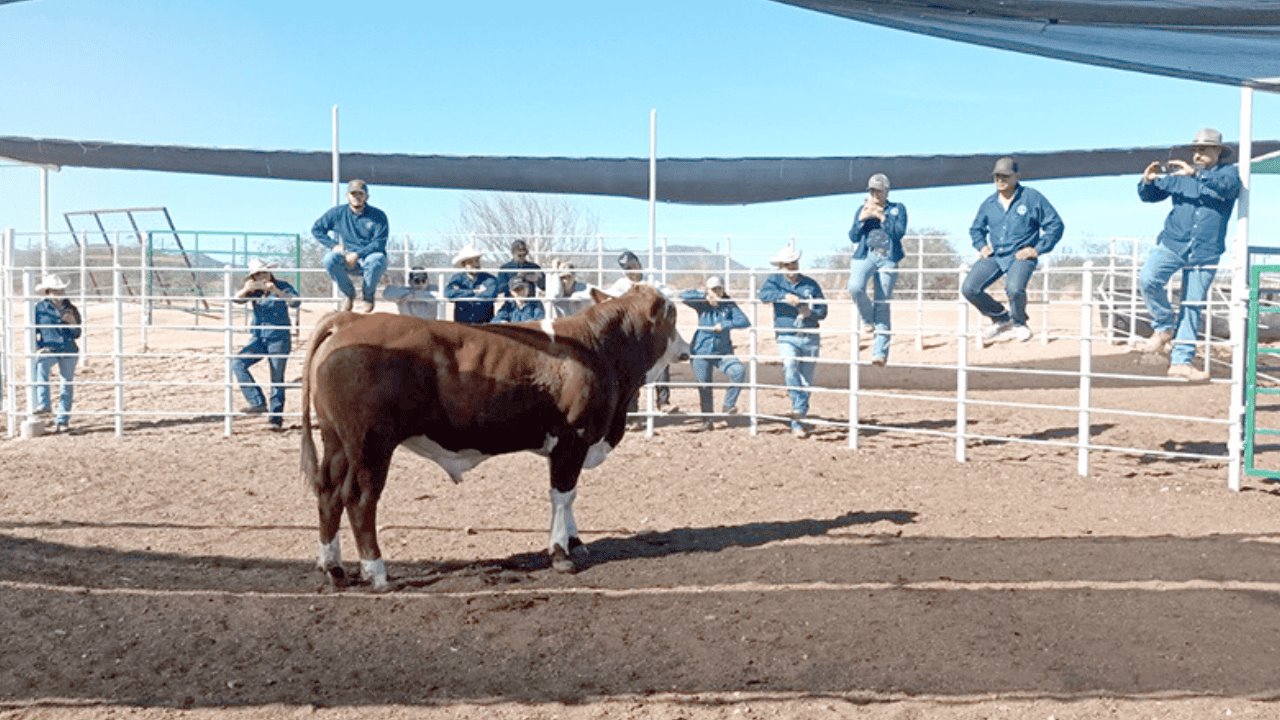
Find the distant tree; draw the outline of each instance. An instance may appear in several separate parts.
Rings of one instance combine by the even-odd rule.
[[[470,242],[497,258],[508,258],[512,241],[519,239],[525,240],[535,261],[548,266],[552,259],[560,259],[582,265],[586,258],[593,257],[597,248],[598,221],[594,215],[563,196],[507,193],[468,194],[462,200],[455,232],[448,242],[448,250],[453,251]]]

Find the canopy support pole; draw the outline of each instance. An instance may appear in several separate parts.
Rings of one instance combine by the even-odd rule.
[[[1244,380],[1246,320],[1249,291],[1248,283],[1249,263],[1249,220],[1252,150],[1253,88],[1241,87],[1239,158],[1237,162],[1241,185],[1237,208],[1237,221],[1231,262],[1230,340],[1232,351],[1228,449],[1229,463],[1228,488],[1233,491],[1241,490],[1243,436],[1244,392]]]

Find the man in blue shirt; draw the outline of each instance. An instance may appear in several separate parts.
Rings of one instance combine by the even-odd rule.
[[[1139,280],[1145,303],[1152,317],[1153,334],[1141,349],[1147,352],[1165,352],[1173,341],[1168,376],[1197,381],[1208,381],[1209,373],[1193,366],[1201,314],[1221,255],[1225,250],[1225,237],[1229,220],[1241,188],[1241,182],[1235,165],[1223,163],[1232,151],[1221,143],[1221,132],[1206,127],[1198,132],[1191,146],[1192,164],[1180,159],[1169,160],[1163,168],[1159,162],[1152,162],[1146,168],[1138,186],[1139,198],[1145,202],[1158,202],[1171,197],[1172,207],[1157,241],[1141,269]],[[1172,275],[1182,272],[1180,307],[1176,317],[1171,307],[1166,287]]]
[[[758,292],[760,301],[773,303],[775,332],[780,354],[783,358],[784,380],[788,388],[792,406],[791,433],[801,439],[807,436],[809,430],[801,420],[808,415],[810,393],[805,388],[811,387],[817,363],[806,359],[818,357],[820,349],[819,323],[827,317],[828,308],[821,287],[811,278],[798,272],[801,252],[787,245],[770,262],[782,271],[768,276]]]
[[[69,284],[55,273],[44,277],[34,289],[35,294],[45,296],[34,308],[36,360],[35,369],[35,415],[45,415],[51,412],[50,379],[52,369],[56,366],[62,379],[57,412],[55,419],[55,432],[67,431],[74,397],[74,380],[79,351],[76,341],[82,334],[82,318],[77,308],[62,295]]]
[[[525,280],[523,276],[515,276],[509,282],[508,288],[511,298],[503,303],[493,318],[492,323],[506,323],[544,320],[545,314],[543,305],[540,301],[529,299],[532,293],[533,285]]]
[[[241,411],[247,414],[268,413],[269,428],[281,431],[283,423],[285,369],[291,348],[291,321],[288,309],[299,307],[298,291],[287,282],[274,276],[271,270],[276,265],[255,259],[250,261],[247,280],[232,300],[237,303],[252,302],[252,326],[250,343],[240,350],[232,364],[232,370],[249,405]],[[263,394],[247,369],[263,358],[267,359],[270,372],[271,393],[269,409]]]
[[[482,324],[490,322],[494,316],[494,299],[497,295],[497,279],[491,274],[479,270],[483,252],[472,246],[468,246],[457,253],[453,259],[453,265],[464,269],[452,277],[447,285],[445,295],[447,299],[454,301],[454,321],[467,324]]]
[[[540,290],[545,291],[546,285],[545,275],[541,271],[541,266],[529,260],[529,250],[526,242],[520,238],[511,243],[512,259],[500,266],[498,276],[498,297],[509,296],[509,285],[513,277],[521,277],[532,283]],[[530,272],[517,273],[518,270],[525,270]]]
[[[898,264],[905,255],[901,241],[907,229],[907,212],[904,205],[887,201],[890,183],[886,175],[877,172],[868,179],[868,196],[857,213],[848,235],[853,247],[850,269],[849,291],[853,298],[864,326],[874,327],[874,334],[871,363],[882,367],[887,361],[891,326],[889,302],[896,281]],[[874,283],[874,302],[868,296],[866,288],[869,279]]]
[[[971,242],[980,255],[962,285],[963,296],[993,323],[981,336],[984,345],[1010,337],[1023,342],[1030,340],[1033,334],[1027,325],[1026,289],[1039,257],[1050,252],[1063,235],[1065,225],[1053,207],[1038,191],[1020,184],[1019,165],[1011,156],[997,159],[993,172],[996,192],[983,202],[970,229]],[[1009,308],[994,300],[986,291],[989,286],[1004,275]]]
[[[346,298],[343,309],[352,311],[355,301],[355,291],[350,274],[362,275],[361,302],[357,309],[363,312],[372,312],[379,281],[387,268],[386,245],[389,234],[389,226],[386,214],[377,208],[367,204],[368,192],[367,185],[363,179],[354,179],[349,182],[347,196],[348,204],[336,206],[325,213],[313,224],[312,235],[320,244],[329,249],[322,261],[325,270]]]
[[[730,330],[750,327],[750,321],[736,303],[729,299],[723,283],[718,276],[710,276],[705,283],[705,291],[694,289],[685,290],[680,296],[680,300],[698,313],[698,327],[691,346],[691,363],[698,387],[703,430],[712,427],[710,416],[714,408],[714,395],[711,385],[713,370],[717,368],[729,378],[730,384],[725,393],[722,413],[729,416],[737,413],[736,404],[746,373],[744,365],[734,354]]]

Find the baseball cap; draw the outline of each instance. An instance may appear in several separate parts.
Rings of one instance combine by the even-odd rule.
[[[620,267],[625,268],[630,264],[641,265],[639,258],[633,251],[625,250],[618,256],[618,263]]]
[[[723,288],[724,284],[719,276],[713,275],[706,278],[705,286],[708,290],[715,288]]]
[[[348,182],[347,193],[359,191],[359,192],[364,192],[367,196],[368,192],[366,181],[362,179],[353,179]]]
[[[868,191],[874,189],[888,192],[890,188],[890,182],[888,177],[882,173],[873,174],[868,180],[867,187]]]
[[[995,164],[992,173],[994,175],[1010,175],[1019,173],[1019,164],[1011,157],[1006,156],[998,159]]]

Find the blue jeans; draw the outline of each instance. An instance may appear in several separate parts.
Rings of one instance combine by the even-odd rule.
[[[1007,270],[1001,268],[996,258],[988,257],[976,261],[964,281],[962,287],[963,296],[985,316],[996,323],[1011,321],[1016,325],[1026,325],[1028,318],[1026,312],[1027,288],[1032,274],[1038,265],[1036,260],[1013,260]],[[992,298],[985,290],[1002,276],[1006,276],[1005,284],[1009,307],[1007,311],[1003,305]]]
[[[246,400],[251,406],[260,407],[266,404],[263,393],[247,369],[267,355],[270,372],[271,391],[268,421],[277,425],[282,425],[283,419],[281,415],[284,407],[285,394],[284,381],[286,364],[291,347],[291,342],[286,333],[283,339],[265,340],[260,337],[256,337],[238,353],[232,364],[232,369]]]
[[[690,360],[696,380],[700,384],[698,388],[701,413],[713,413],[714,405],[713,389],[707,385],[712,382],[713,369],[719,368],[729,379],[732,384],[726,390],[723,407],[727,410],[735,407],[741,390],[740,384],[745,380],[746,372],[744,365],[735,356],[725,356],[721,357],[695,357]]]
[[[50,379],[52,367],[56,366],[62,379],[58,409],[55,420],[58,425],[68,425],[74,397],[74,378],[79,355],[73,354],[42,354],[36,359],[35,378],[35,403],[37,411],[46,411],[51,409],[50,389]]]
[[[820,348],[820,337],[816,334],[784,334],[777,337],[778,347],[783,359],[783,371],[785,384],[787,385],[795,418],[802,418],[808,415],[810,392],[803,389],[811,386],[816,368],[816,362],[802,360],[805,358],[813,358],[818,356]],[[803,428],[798,419],[792,419],[791,428]]]
[[[1174,332],[1174,342],[1170,357],[1171,365],[1192,363],[1196,353],[1196,344],[1203,308],[1216,272],[1215,267],[1188,266],[1178,254],[1158,244],[1150,253],[1140,272],[1139,281],[1145,303],[1152,317],[1152,326],[1154,332]],[[1173,313],[1166,286],[1177,271],[1182,271],[1182,294],[1178,314]]]
[[[864,324],[874,326],[875,334],[872,350],[873,358],[887,359],[890,340],[891,321],[889,304],[897,278],[896,263],[885,256],[869,251],[864,259],[851,261],[849,289]],[[873,300],[869,298],[866,289],[869,278],[873,283]]]
[[[374,302],[378,284],[387,267],[387,259],[385,253],[372,253],[356,261],[362,280],[362,298],[370,302]],[[325,271],[346,297],[354,299],[356,291],[349,275],[357,273],[354,269],[349,270],[346,264],[344,254],[335,249],[325,254],[322,261]]]

